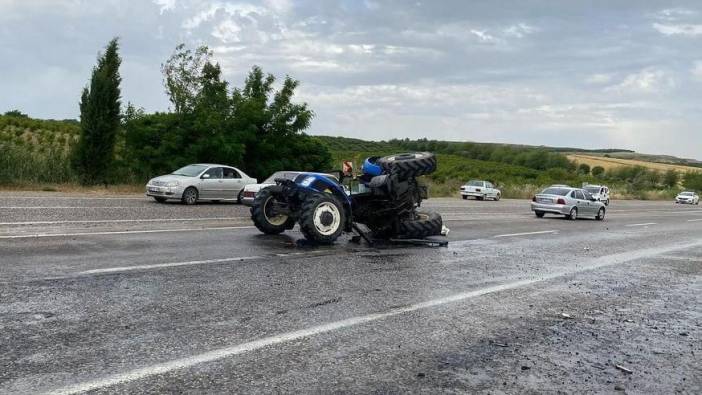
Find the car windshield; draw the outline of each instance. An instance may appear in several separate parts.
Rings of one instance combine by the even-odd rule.
[[[598,194],[600,191],[600,187],[585,187],[584,189],[589,192],[593,194]]]
[[[681,195],[686,196],[694,196],[694,193],[692,192],[682,192]]]
[[[483,186],[483,181],[472,180],[467,183],[468,186]]]
[[[178,175],[190,177],[194,177],[200,174],[203,170],[207,169],[208,166],[200,165],[189,165],[179,169],[172,173],[170,174],[177,175]]]
[[[564,196],[570,192],[571,191],[570,189],[562,188],[548,188],[544,190],[543,189],[542,194],[557,195]]]
[[[275,179],[278,178],[282,178],[290,180],[294,180],[297,175],[301,173],[297,172],[289,172],[279,171],[281,172],[276,172],[274,173],[263,182],[263,184],[271,184],[275,183]]]

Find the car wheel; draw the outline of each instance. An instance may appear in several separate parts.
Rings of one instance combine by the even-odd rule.
[[[462,199],[465,200],[469,199],[468,198],[468,196],[466,195],[462,195]]]
[[[237,204],[242,204],[243,193],[243,189],[238,193],[237,200]]]
[[[430,236],[440,235],[443,227],[442,217],[437,212],[417,212],[415,219],[400,222],[399,227],[399,236],[407,238],[424,238]]]
[[[499,201],[501,198],[501,194],[499,193],[497,193],[494,200],[497,201]]]
[[[163,203],[166,202],[167,199],[163,197],[154,197],[154,200],[159,203]]]
[[[541,211],[535,211],[535,214],[537,218],[543,218],[545,214],[545,212]]]
[[[604,220],[605,216],[605,209],[606,208],[602,207],[598,210],[598,213],[595,219],[600,221]]]
[[[576,220],[577,218],[577,208],[573,207],[570,211],[566,218],[570,220]]]
[[[481,201],[484,200],[485,196],[484,195],[482,196],[477,196],[476,199]]]
[[[192,187],[188,187],[183,193],[182,197],[181,199],[184,204],[189,205],[193,205],[197,203],[198,197],[198,192],[196,188]]]
[[[345,225],[345,213],[343,208],[336,198],[329,194],[323,193],[309,196],[303,203],[299,222],[301,231],[306,239],[317,243],[330,244],[334,242],[341,234]]]
[[[258,193],[251,208],[251,217],[254,224],[260,231],[266,234],[279,234],[283,232],[287,229],[291,229],[294,225],[294,221],[286,215],[277,214],[273,211],[273,207],[276,200],[276,195],[270,189],[266,188]]]

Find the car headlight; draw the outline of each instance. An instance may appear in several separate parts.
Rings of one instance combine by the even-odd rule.
[[[167,183],[167,187],[175,187],[180,185],[180,182],[178,181],[171,181]]]

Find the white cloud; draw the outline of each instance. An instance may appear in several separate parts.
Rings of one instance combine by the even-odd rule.
[[[510,26],[504,29],[504,35],[518,38],[522,38],[528,35],[533,33],[538,29],[525,23],[518,23],[518,24]]]
[[[160,8],[160,14],[162,14],[166,11],[170,11],[174,9],[176,2],[176,0],[153,0],[154,4],[158,5]]]
[[[664,9],[657,13],[656,18],[661,20],[672,21],[676,21],[682,18],[692,16],[697,14],[697,12],[689,9],[683,8],[671,8],[669,9]]]
[[[609,83],[612,79],[612,75],[610,74],[596,73],[598,74],[593,74],[589,76],[585,79],[585,82],[589,84],[604,84]]]
[[[648,68],[638,72],[629,74],[624,78],[622,82],[616,85],[608,87],[606,91],[614,91],[622,93],[630,92],[639,93],[658,93],[669,89],[675,86],[675,81],[671,75],[665,71],[653,68]]]
[[[702,24],[664,24],[655,22],[657,23],[653,23],[653,28],[662,34],[669,36],[675,35],[690,36],[695,36],[702,35]]]

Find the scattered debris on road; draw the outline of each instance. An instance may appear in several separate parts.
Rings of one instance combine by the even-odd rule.
[[[569,314],[565,313],[561,313],[560,316],[561,318],[566,319],[574,319],[574,317]]]
[[[632,374],[633,372],[633,371],[621,365],[615,365],[615,368],[619,370],[625,372],[623,373]]]

